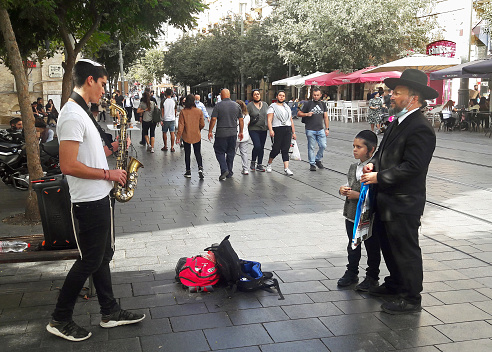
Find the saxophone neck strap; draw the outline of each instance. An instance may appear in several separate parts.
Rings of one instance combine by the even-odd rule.
[[[105,143],[109,150],[113,153],[115,153],[115,152],[111,143],[111,139],[110,137],[101,127],[96,121],[93,116],[91,112],[89,107],[83,98],[77,92],[73,91],[70,96],[70,98],[76,102],[81,108],[85,110],[88,115],[98,131],[102,139]]]

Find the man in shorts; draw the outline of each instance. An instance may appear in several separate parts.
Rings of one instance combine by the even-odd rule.
[[[170,136],[171,152],[175,152],[174,145],[175,138],[176,110],[176,105],[175,101],[171,98],[172,94],[172,90],[168,87],[165,92],[166,99],[164,101],[161,106],[162,111],[163,121],[161,121],[163,137],[164,147],[160,149],[163,151],[168,151],[167,140],[167,133],[169,130]]]

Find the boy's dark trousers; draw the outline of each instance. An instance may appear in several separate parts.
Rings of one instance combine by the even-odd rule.
[[[364,245],[367,253],[367,262],[366,275],[376,280],[379,280],[379,267],[381,259],[380,244],[376,233],[373,232],[371,237],[364,241]],[[353,235],[354,222],[352,222],[346,219],[345,221],[347,234],[349,239],[347,248],[348,258],[347,270],[357,275],[359,271],[359,264],[361,257],[361,248],[362,244],[359,244],[354,251],[351,246]]]

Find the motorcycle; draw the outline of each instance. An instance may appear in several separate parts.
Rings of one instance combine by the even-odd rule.
[[[27,158],[24,141],[17,136],[4,130],[0,130],[0,178],[5,184],[10,185],[19,190],[27,190],[29,186],[29,175],[27,165]],[[58,141],[55,139],[49,142],[40,144],[40,160],[44,176],[49,176],[61,174],[58,155]]]

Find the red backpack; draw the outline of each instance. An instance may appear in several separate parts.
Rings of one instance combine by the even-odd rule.
[[[187,258],[183,265],[179,268],[179,261],[177,268],[177,279],[185,286],[189,287],[190,292],[208,292],[213,291],[212,286],[216,284],[219,280],[219,274],[214,262],[201,256],[194,256],[196,257]],[[180,262],[183,260],[186,258],[182,258]]]

